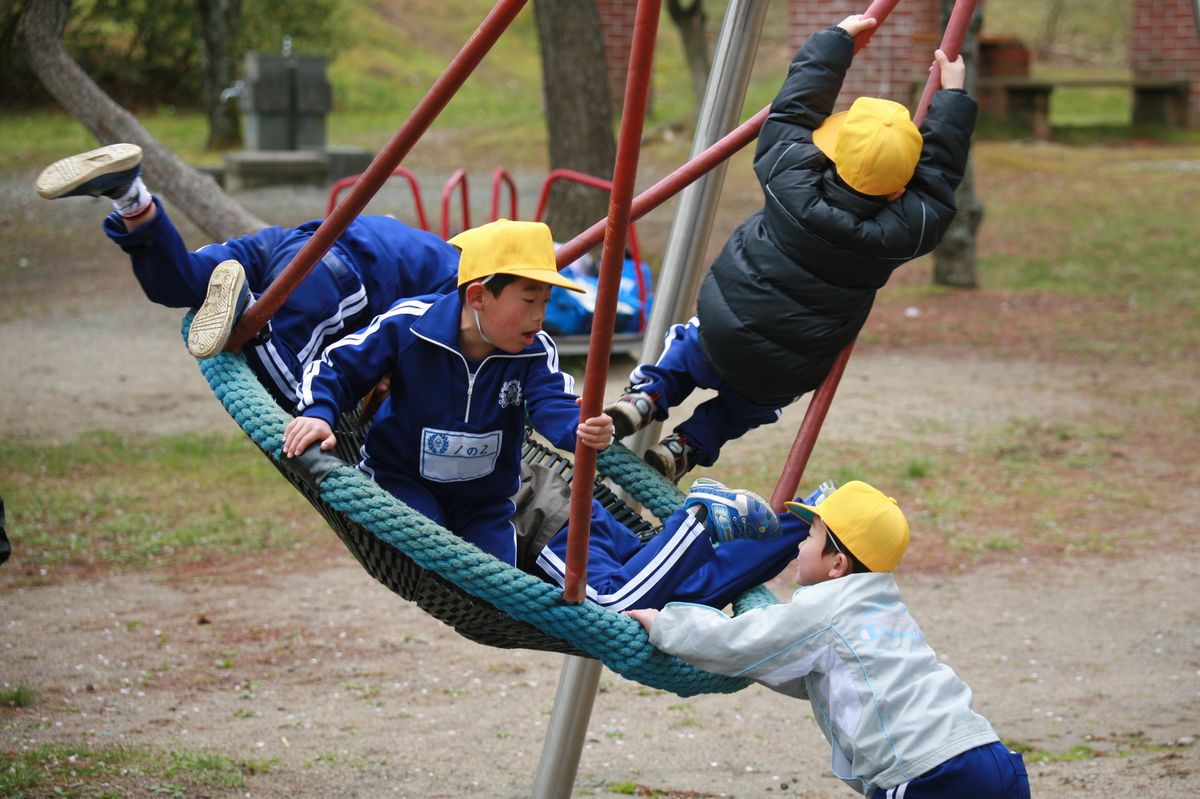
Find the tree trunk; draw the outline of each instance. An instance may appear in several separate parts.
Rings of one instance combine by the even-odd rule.
[[[214,240],[223,240],[259,230],[267,226],[221,190],[212,178],[191,168],[150,134],[131,113],[116,103],[92,81],[67,52],[61,39],[69,11],[69,0],[30,0],[22,26],[32,70],[51,95],[102,143],[127,142],[139,145],[143,151],[143,173],[149,188],[168,199]]]
[[[703,0],[693,0],[688,6],[681,0],[668,0],[667,7],[671,19],[679,31],[691,81],[696,111],[702,104],[711,68],[711,62],[706,31],[706,16],[703,6]]]
[[[241,145],[240,120],[236,103],[221,101],[221,92],[232,84],[234,79],[234,66],[230,47],[241,20],[242,0],[196,0],[197,17],[200,21],[200,31],[203,42],[204,66],[204,98],[209,126],[207,149],[220,151]]]
[[[984,216],[984,208],[975,191],[973,157],[969,157],[962,182],[956,192],[957,213],[941,242],[934,252],[933,284],[960,288],[978,288],[976,243],[978,228]],[[960,51],[966,65],[966,87],[972,91],[977,84],[979,47],[978,35],[982,25],[982,11],[977,7],[970,23]],[[948,19],[954,4],[953,0],[943,0],[944,22]]]
[[[611,180],[616,151],[612,109],[598,11],[594,0],[535,0],[534,6],[542,55],[543,84],[549,141],[550,169],[566,168]],[[545,220],[558,241],[568,240],[608,214],[609,193],[559,181],[552,192]]]

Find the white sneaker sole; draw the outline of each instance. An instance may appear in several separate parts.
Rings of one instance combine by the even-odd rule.
[[[222,351],[236,321],[238,300],[245,282],[245,275],[241,264],[235,260],[227,260],[217,266],[210,277],[206,298],[194,316],[189,331],[187,346],[189,353],[197,359],[211,358]]]
[[[142,149],[135,144],[119,143],[64,158],[46,167],[35,181],[35,189],[40,196],[46,199],[55,199],[68,194],[94,178],[131,169],[141,163]]]

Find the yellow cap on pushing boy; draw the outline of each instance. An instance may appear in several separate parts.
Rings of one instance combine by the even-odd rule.
[[[496,274],[509,274],[583,293],[583,288],[558,273],[552,236],[549,227],[543,223],[500,219],[465,231],[448,240],[461,251],[458,270],[458,286]]]
[[[921,134],[912,121],[908,111],[903,105],[886,99],[859,96],[847,111],[831,115],[813,134],[814,144],[835,163],[838,175],[853,189],[867,195],[886,196],[904,188],[911,179],[919,160],[923,142]]]
[[[894,499],[861,481],[851,481],[838,488],[818,505],[810,506],[797,502],[786,502],[786,507],[801,518],[811,523],[814,516],[819,517],[847,550],[872,572],[887,572],[893,570],[900,562],[908,546],[910,535],[908,521]]]

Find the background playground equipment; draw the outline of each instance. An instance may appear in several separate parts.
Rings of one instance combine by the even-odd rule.
[[[583,295],[554,288],[544,327],[554,336],[560,353],[567,355],[585,355],[594,313],[598,278],[595,259],[587,253],[561,267],[586,289]],[[633,353],[640,350],[652,300],[652,280],[649,266],[643,257],[634,224],[630,224],[627,252],[622,264],[622,274],[612,346],[614,353]],[[445,239],[472,226],[470,212],[471,205],[467,173],[460,167],[447,179],[440,192],[441,211],[440,234]],[[500,218],[519,219],[519,193],[516,182],[507,170],[497,167],[492,176],[489,222]],[[612,190],[612,181],[577,171],[563,168],[550,171],[542,182],[533,221],[544,221],[551,191],[556,183],[569,182],[607,192]],[[396,166],[389,177],[404,179],[411,199],[414,225],[424,230],[431,230],[419,178],[405,166]],[[335,209],[343,193],[355,186],[362,177],[361,173],[338,179],[330,189],[326,211],[327,217]],[[459,215],[455,219],[452,209],[456,192],[460,200]]]

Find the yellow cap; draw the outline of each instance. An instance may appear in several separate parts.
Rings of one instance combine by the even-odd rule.
[[[860,97],[855,100],[848,111],[831,115],[813,134],[813,141],[820,150],[835,163],[839,176],[852,188],[864,194],[880,196],[889,195],[906,186],[911,179],[919,160],[923,139],[905,107],[893,101],[878,98]]]
[[[461,252],[458,270],[458,286],[496,274],[510,274],[580,292],[585,290],[557,272],[553,239],[549,227],[543,223],[515,221],[500,219],[484,225],[467,230],[450,239],[449,243],[459,248]]]
[[[810,523],[815,515],[819,517],[848,551],[873,572],[887,572],[893,570],[900,562],[908,546],[910,535],[908,521],[894,499],[861,481],[851,481],[837,489],[817,506],[810,506],[797,502],[786,502],[786,508]]]

